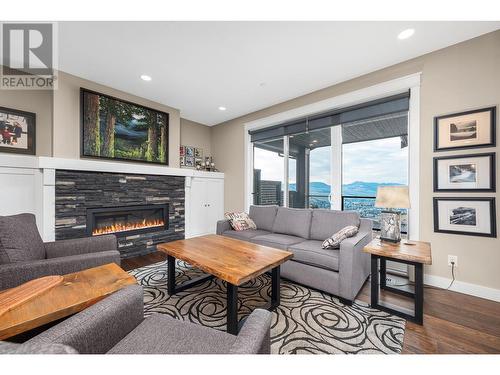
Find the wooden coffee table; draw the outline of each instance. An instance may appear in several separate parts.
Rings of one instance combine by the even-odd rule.
[[[169,296],[201,283],[211,278],[216,277],[227,282],[227,333],[238,334],[238,321],[237,300],[238,286],[270,270],[272,279],[270,304],[265,307],[271,310],[278,306],[280,302],[280,265],[293,257],[293,253],[226,237],[217,235],[207,235],[158,245],[158,250],[165,252],[167,256],[168,268],[167,284]],[[209,274],[189,281],[181,285],[175,285],[175,258],[183,260]]]
[[[136,279],[114,263],[105,265],[70,274],[64,275],[62,281],[46,291],[31,298],[0,315],[0,341],[5,339],[69,316],[81,311],[125,286],[136,284]],[[0,299],[3,297],[0,292]],[[7,291],[12,291],[14,288]]]

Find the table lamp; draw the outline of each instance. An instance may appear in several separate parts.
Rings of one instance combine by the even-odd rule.
[[[408,186],[378,186],[375,207],[386,209],[381,212],[380,219],[381,232],[380,239],[386,241],[398,243],[401,239],[401,213],[392,209],[397,209],[410,208],[409,193]]]

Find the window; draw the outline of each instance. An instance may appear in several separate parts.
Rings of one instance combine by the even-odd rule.
[[[253,203],[259,205],[276,205],[283,206],[284,182],[284,154],[283,156],[284,144],[283,139],[276,139],[254,143],[254,180]]]
[[[342,158],[343,183],[342,188],[342,209],[347,210],[354,210],[359,212],[361,217],[373,219],[375,229],[380,229],[379,218],[381,209],[374,207],[378,185],[408,185],[408,148],[401,137],[386,138],[352,143],[343,145]],[[407,210],[401,210],[402,216],[402,231],[407,233]]]

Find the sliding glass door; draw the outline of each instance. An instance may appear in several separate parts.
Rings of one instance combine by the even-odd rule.
[[[250,133],[253,149],[253,164],[254,168],[253,199],[254,204],[274,204],[295,208],[354,210],[359,212],[361,216],[374,219],[375,229],[379,227],[380,210],[373,207],[378,186],[383,185],[408,184],[408,92],[403,94],[340,110],[321,114],[264,129],[257,130]],[[403,231],[407,230],[406,211],[403,211]]]

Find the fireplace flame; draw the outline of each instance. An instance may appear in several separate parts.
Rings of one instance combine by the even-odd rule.
[[[165,221],[161,219],[149,220],[144,219],[142,222],[128,223],[118,223],[103,227],[99,228],[95,228],[92,233],[93,236],[116,233],[119,232],[123,232],[140,229],[150,228],[157,227],[161,227],[165,225]]]

